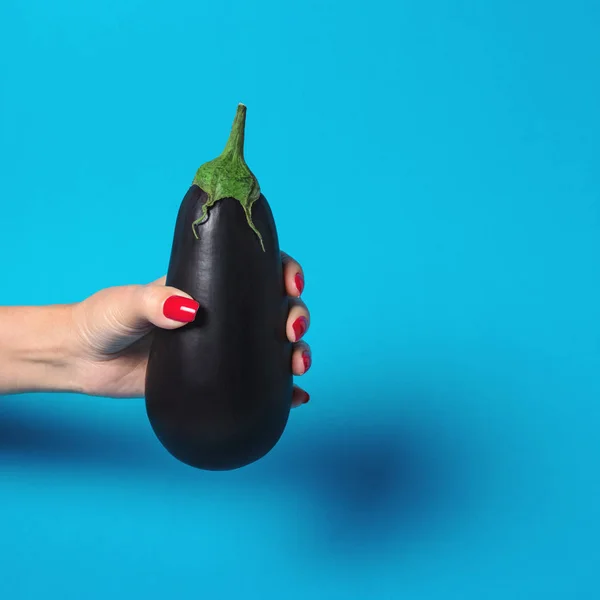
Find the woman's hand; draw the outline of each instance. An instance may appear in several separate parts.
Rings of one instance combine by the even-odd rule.
[[[71,324],[73,335],[69,352],[74,357],[72,377],[77,383],[79,392],[89,395],[112,397],[141,397],[145,395],[145,377],[152,336],[154,328],[174,329],[182,327],[193,318],[198,307],[188,294],[165,284],[166,276],[147,285],[130,285],[104,288],[71,308]],[[287,325],[287,336],[294,345],[291,368],[294,375],[303,375],[311,365],[311,349],[302,339],[309,325],[310,318],[308,309],[300,297],[304,284],[303,272],[299,264],[283,252],[282,257],[286,290],[291,299]],[[295,384],[291,406],[295,407],[308,401],[309,395]],[[183,300],[185,305],[182,310],[178,308]]]

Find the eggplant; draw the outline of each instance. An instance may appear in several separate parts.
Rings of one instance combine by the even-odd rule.
[[[155,435],[169,453],[182,462],[196,468],[215,471],[240,468],[260,459],[273,449],[283,434],[289,417],[293,392],[292,347],[286,333],[289,303],[285,288],[277,230],[271,209],[244,157],[246,106],[239,104],[226,147],[219,157],[201,166],[180,205],[175,226],[166,283],[190,294],[201,305],[194,321],[174,330],[156,329],[151,345],[145,383],[145,410]]]

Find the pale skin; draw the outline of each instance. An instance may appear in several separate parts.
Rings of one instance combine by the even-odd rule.
[[[135,398],[145,396],[145,375],[153,332],[157,328],[174,329],[188,325],[163,315],[163,306],[168,297],[175,295],[190,298],[188,294],[176,288],[165,285],[165,276],[151,283],[110,287],[101,290],[78,303],[41,306],[0,306],[0,395],[34,392],[68,392],[115,398]],[[306,373],[305,358],[310,355],[310,347],[302,338],[296,339],[293,326],[299,317],[304,316],[308,326],[310,322],[309,311],[300,296],[302,290],[297,287],[298,275],[305,278],[301,267],[289,254],[281,253],[286,291],[291,299],[286,328],[288,338],[293,345],[291,372],[298,377]],[[300,406],[308,400],[308,393],[294,384],[292,407]]]

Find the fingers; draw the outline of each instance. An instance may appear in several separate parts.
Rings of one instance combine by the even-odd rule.
[[[299,376],[303,375],[310,369],[312,362],[312,354],[309,345],[304,342],[298,342],[300,343],[294,344],[292,356],[292,371],[294,375]]]
[[[290,304],[290,308],[286,328],[288,339],[294,343],[292,358],[292,371],[294,375],[300,376],[305,374],[311,366],[312,358],[310,347],[302,339],[310,326],[310,314],[304,302],[299,298],[304,289],[304,272],[299,263],[289,255],[282,250],[281,254],[286,292],[294,299]],[[308,402],[310,397],[306,391],[295,384],[293,387],[292,408],[296,408]]]
[[[286,327],[288,339],[292,342],[298,342],[306,333],[310,324],[310,314],[304,302],[298,298],[304,287],[303,271],[298,262],[285,253],[281,251],[287,293],[295,298],[291,304]],[[180,317],[192,316],[193,305],[184,304],[182,309],[179,309],[177,303],[183,301],[179,299],[171,299],[167,305],[167,314],[170,318],[166,322],[156,311],[156,302],[165,300],[165,294],[169,293],[176,294],[189,298],[190,296],[173,288],[165,286],[166,276],[162,276],[148,285],[159,298],[152,297],[153,305],[150,312],[163,324],[159,325],[154,321],[151,323],[164,328],[174,328],[185,324],[179,321]],[[163,291],[159,293],[153,286],[161,287]],[[185,312],[181,314],[181,310]]]
[[[299,263],[282,250],[281,254],[283,266],[285,286],[287,294],[294,297],[298,297],[302,294],[304,287],[304,273]]]
[[[292,370],[294,375],[299,376],[303,375],[307,372],[311,365],[312,360],[310,346],[304,342],[299,342],[294,345],[292,357]],[[303,389],[296,385],[293,386],[292,404],[292,408],[296,408],[308,402],[310,398],[309,394]]]
[[[304,302],[298,299],[295,299],[291,302],[286,325],[286,331],[289,341],[293,342],[297,342],[304,336],[308,329],[310,324],[310,314]]]
[[[296,408],[302,405],[307,403],[310,399],[309,394],[304,390],[296,385],[293,385],[293,390],[291,407]]]
[[[294,342],[292,357],[292,371],[294,375],[299,376],[303,375],[311,368],[312,358],[310,346],[300,339],[308,328],[309,314],[304,302],[300,300],[294,300],[288,319],[288,338],[291,334],[290,341]],[[183,324],[177,321],[173,321],[164,316],[164,307],[175,297],[191,298],[190,296],[174,288],[164,286],[165,278],[161,278],[146,287],[146,303],[148,320],[158,327],[169,328],[173,329]],[[311,396],[303,389],[294,383],[291,407],[296,408],[309,402]],[[161,315],[159,309],[163,305],[163,314]]]
[[[296,261],[285,252],[281,252],[286,290],[288,294],[294,298],[290,305],[286,328],[288,339],[293,342],[298,342],[305,334],[309,328],[310,320],[310,314],[304,302],[299,298],[304,288],[304,274],[302,269],[298,262]]]
[[[294,343],[292,358],[292,373],[297,376],[302,376],[310,369],[312,362],[312,353],[309,345],[301,339],[308,329],[310,318],[309,311],[302,300],[297,299],[292,302],[288,318],[287,327],[288,338]],[[169,298],[173,296],[180,296],[192,299],[189,295],[174,288],[165,286],[166,276],[161,276],[146,287],[145,296],[146,313],[149,321],[158,327],[169,328],[175,328],[185,324],[164,315],[165,303],[168,307]],[[282,256],[287,293],[291,296],[299,297],[303,290],[304,284],[303,272],[299,264],[283,251]],[[309,402],[311,396],[303,389],[294,383],[291,407],[296,408]],[[156,287],[163,288],[157,291]],[[162,305],[162,314],[160,310]]]
[[[311,365],[312,360],[310,347],[304,342],[295,343],[292,357],[292,370],[294,375],[299,376],[303,375],[307,372]],[[292,399],[292,409],[307,403],[310,397],[308,393],[303,389],[296,385],[294,385]]]

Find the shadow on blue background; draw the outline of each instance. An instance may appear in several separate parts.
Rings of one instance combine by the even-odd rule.
[[[277,487],[309,496],[319,527],[319,540],[339,557],[366,556],[395,540],[413,539],[450,519],[454,521],[467,511],[471,485],[470,464],[477,451],[469,446],[469,440],[440,422],[420,423],[404,421],[397,415],[355,413],[346,417],[341,424],[326,423],[312,427],[290,443],[280,443],[268,457],[250,467],[216,476],[222,482],[228,478],[238,486],[236,494],[243,494],[244,486],[254,488],[265,485],[277,492]],[[186,494],[194,496],[210,485],[211,474],[176,463],[149,433],[149,425],[142,414],[134,429],[115,420],[110,427],[95,425],[92,420],[66,414],[55,416],[28,406],[21,400],[4,401],[0,411],[0,458],[18,461],[21,466],[83,469],[88,472],[112,473],[128,478],[168,481],[170,486],[186,485]],[[365,404],[384,402],[390,407],[401,402],[401,394],[361,399]],[[321,398],[318,402],[337,403],[341,398]]]

